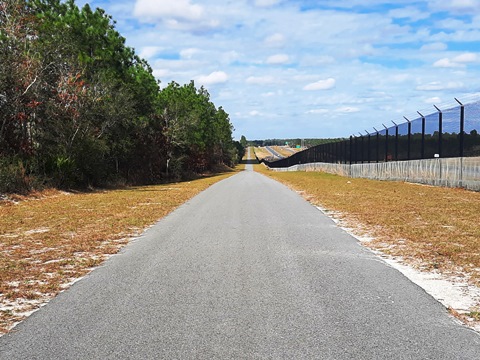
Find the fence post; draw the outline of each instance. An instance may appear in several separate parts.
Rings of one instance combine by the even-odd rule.
[[[350,136],[350,146],[349,161],[350,165],[352,165],[352,157],[353,145],[352,147],[353,143],[353,136]]]
[[[357,153],[358,149],[357,138],[355,135],[352,135],[352,164],[356,164],[357,162]]]
[[[404,115],[404,119],[407,120],[408,124],[408,128],[407,143],[407,160],[410,160],[411,150],[411,121],[407,118]]]
[[[370,134],[366,129],[365,132],[366,132],[368,137],[367,142],[367,163],[370,164]]]
[[[376,163],[380,162],[379,161],[379,132],[374,126],[374,130],[376,131]]]
[[[399,138],[398,126],[393,120],[392,122],[395,126],[395,161],[398,161],[398,136]]]
[[[339,160],[341,156],[341,142],[339,141],[340,142],[336,142],[336,154],[335,163],[339,163]]]
[[[337,162],[340,164],[344,163],[343,162],[344,152],[344,148],[343,141],[339,141],[338,146],[338,157]]]
[[[437,110],[439,113],[439,133],[438,150],[438,154],[441,159],[442,157],[443,143],[443,114],[441,110],[435,105],[434,106]]]
[[[459,147],[459,156],[462,157],[464,156],[464,135],[465,113],[464,104],[460,102],[457,98],[453,98],[460,104],[460,129],[459,140],[460,144]]]
[[[421,147],[421,158],[424,159],[425,159],[425,136],[426,120],[424,116],[419,112],[417,110],[417,113],[421,116],[422,122],[422,128]]]
[[[361,141],[360,144],[360,163],[364,164],[364,139],[361,133],[359,133]]]
[[[389,144],[389,131],[387,127],[383,124],[382,124],[386,130],[385,150],[385,162],[388,162]]]

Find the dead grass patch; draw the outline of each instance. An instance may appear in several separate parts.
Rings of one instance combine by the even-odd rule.
[[[254,154],[255,154],[257,158],[261,161],[261,160],[272,156],[272,154],[264,147],[253,147]]]
[[[153,186],[133,187],[108,191],[96,191],[88,193],[68,193],[55,190],[48,190],[27,196],[16,196],[0,202],[0,334],[6,332],[17,322],[61,291],[78,278],[83,276],[113,253],[114,254],[134,236],[139,235],[144,229],[169,213],[177,207],[214,183],[235,173],[231,172],[192,181]]]

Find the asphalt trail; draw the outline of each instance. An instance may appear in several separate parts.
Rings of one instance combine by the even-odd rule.
[[[212,186],[165,218],[122,251],[19,325],[12,333],[0,338],[0,359],[479,359],[480,335],[452,320],[444,307],[397,271],[384,263],[302,198],[282,185],[253,171],[247,165],[247,170]]]

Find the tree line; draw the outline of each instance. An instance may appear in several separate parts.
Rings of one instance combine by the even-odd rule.
[[[71,0],[0,0],[0,192],[20,191],[42,186],[72,187],[99,186],[111,183],[126,182],[131,184],[154,183],[168,179],[180,179],[210,170],[221,164],[233,166],[244,153],[240,143],[232,140],[233,127],[226,111],[212,103],[208,92],[204,87],[197,88],[193,81],[183,86],[173,82],[162,88],[153,75],[150,65],[138,56],[115,29],[115,21],[101,9],[92,10],[88,4],[80,8]]]
[[[247,142],[252,146],[282,146],[287,145],[291,147],[301,146],[302,144],[306,147],[311,147],[323,144],[334,142],[342,141],[344,139],[336,138],[306,138],[304,139],[297,138],[293,139],[275,139],[255,140],[251,140]]]

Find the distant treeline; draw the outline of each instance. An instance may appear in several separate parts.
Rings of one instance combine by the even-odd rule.
[[[123,182],[134,184],[159,182],[168,179],[179,179],[210,170],[221,164],[233,165],[241,158],[243,151],[241,144],[232,140],[232,125],[227,112],[213,104],[206,89],[196,88],[193,82],[183,85],[172,82],[161,89],[148,63],[136,55],[133,49],[125,45],[125,40],[115,29],[115,21],[101,9],[92,10],[88,4],[81,9],[76,6],[74,0],[0,0],[0,192],[24,191],[41,186],[76,187],[94,186]]]
[[[336,142],[343,140],[338,138],[313,139],[303,139],[297,138],[295,139],[277,139],[255,140],[249,140],[248,143],[251,146],[283,146],[287,145],[291,147],[302,146],[302,143],[306,147],[310,147],[327,143]]]

